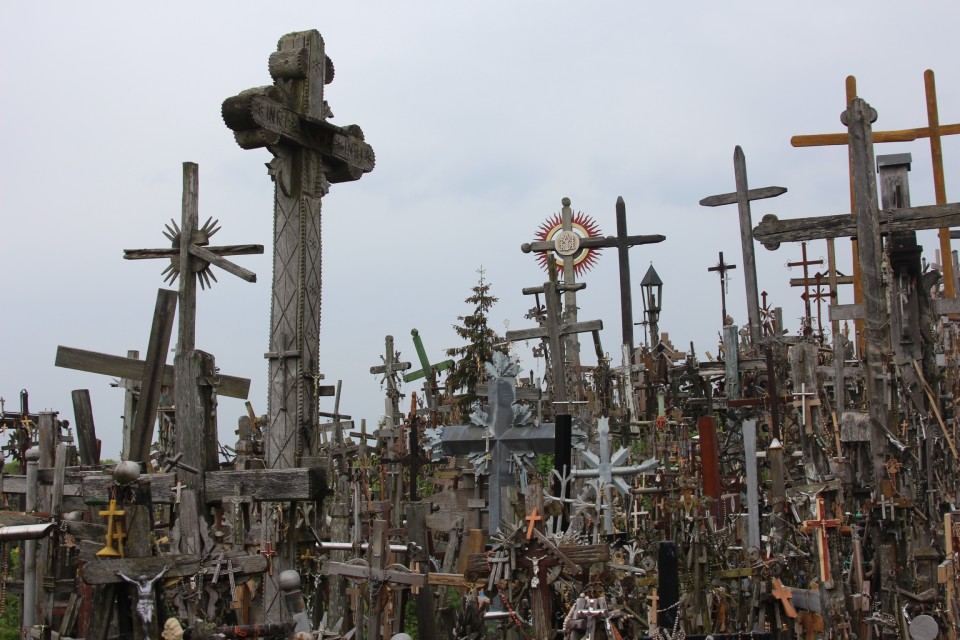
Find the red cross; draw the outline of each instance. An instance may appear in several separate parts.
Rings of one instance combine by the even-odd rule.
[[[839,527],[843,522],[838,519],[826,519],[824,500],[822,496],[817,496],[816,509],[817,518],[813,520],[807,520],[803,522],[805,531],[815,531],[820,568],[820,575],[821,581],[825,587],[831,586],[832,582],[830,567],[828,544],[828,528]]]
[[[272,558],[278,554],[273,550],[270,542],[264,543],[265,548],[260,550],[259,554],[267,558],[268,566],[268,575],[272,575]]]

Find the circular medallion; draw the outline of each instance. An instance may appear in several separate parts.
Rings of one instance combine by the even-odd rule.
[[[580,249],[580,237],[572,231],[562,230],[555,235],[553,239],[556,249],[556,253],[562,256],[567,257],[574,255]]]

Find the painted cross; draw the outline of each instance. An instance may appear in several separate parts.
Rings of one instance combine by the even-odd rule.
[[[628,235],[624,198],[618,197],[616,205],[617,236],[582,238],[570,231],[570,233],[575,239],[565,235],[568,230],[564,226],[564,231],[553,241],[524,244],[521,248],[524,252],[553,250],[565,257],[569,252],[563,249],[563,237],[568,238],[576,244],[577,251],[588,248],[616,248],[618,253],[621,300],[622,344],[629,345],[631,354],[634,348],[629,255],[629,249],[635,246],[663,242],[666,238],[662,235]],[[569,209],[569,203],[565,200],[565,207]],[[564,280],[568,285],[573,281]]]
[[[432,410],[436,408],[436,399],[434,395],[436,383],[435,374],[450,368],[454,365],[454,361],[449,359],[440,362],[436,364],[431,364],[428,358],[418,331],[417,329],[412,329],[411,333],[420,364],[422,369],[403,375],[404,382],[409,382],[421,378],[425,378],[424,389],[428,406]]]
[[[111,499],[107,510],[97,512],[101,517],[106,516],[108,519],[106,530],[106,534],[105,547],[94,554],[98,557],[120,558],[124,556],[123,540],[126,536],[123,530],[123,522],[116,519],[125,515],[125,510],[117,507],[117,503],[115,499]]]
[[[514,406],[516,390],[516,375],[520,367],[509,360],[507,355],[494,353],[494,366],[488,365],[488,405],[485,411],[478,411],[471,418],[477,426],[448,426],[443,429],[440,443],[445,454],[452,455],[466,455],[484,453],[489,461],[489,530],[492,535],[499,530],[502,513],[502,489],[514,485],[514,475],[510,463],[520,454],[547,454],[554,450],[555,431],[553,423],[533,427],[529,411]]]
[[[532,539],[535,525],[537,521],[541,521],[543,520],[542,516],[537,513],[537,508],[535,507],[529,515],[524,518],[528,523],[528,527],[526,535],[526,539],[528,540]]]
[[[798,613],[790,601],[793,597],[792,591],[783,585],[779,579],[775,577],[771,579],[771,585],[773,588],[770,593],[776,599],[780,601],[786,614],[790,618],[796,618]]]
[[[727,273],[731,270],[736,269],[737,265],[725,263],[722,250],[719,254],[718,264],[713,267],[707,268],[708,272],[717,272],[720,278],[721,290],[722,316],[722,325],[726,325],[727,320],[726,305],[726,295],[728,288],[729,279]]]
[[[758,290],[754,249],[754,235],[752,231],[751,201],[779,196],[788,190],[783,187],[768,187],[749,190],[744,154],[740,146],[736,146],[734,154],[734,164],[736,187],[736,192],[712,196],[702,199],[699,205],[712,207],[736,203],[738,207],[747,304],[748,308],[749,329],[752,345],[758,346],[761,338],[761,327],[759,309]]]
[[[388,565],[388,557],[391,551],[388,541],[388,523],[383,520],[373,520],[372,531],[367,560],[348,563],[325,561],[321,570],[323,574],[343,576],[356,582],[369,580],[371,584],[371,610],[367,618],[367,639],[377,640],[381,638],[382,613],[386,602],[387,590],[380,587],[386,583],[399,586],[413,586],[422,588],[426,586],[426,575],[417,573],[413,573],[401,565]]]
[[[816,519],[803,521],[804,532],[811,532],[815,534],[820,573],[820,579],[823,587],[829,589],[833,587],[833,583],[830,566],[828,528],[840,527],[842,521],[838,519],[831,519],[827,518],[823,497],[818,495],[816,501]]]

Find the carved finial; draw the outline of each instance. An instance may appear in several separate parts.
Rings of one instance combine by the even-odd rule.
[[[571,206],[571,201],[569,197],[564,197],[561,202],[562,206],[567,207]]]

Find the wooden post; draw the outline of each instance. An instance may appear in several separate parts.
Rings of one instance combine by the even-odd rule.
[[[657,563],[658,579],[657,593],[659,597],[659,608],[657,612],[657,626],[666,630],[675,637],[678,629],[679,619],[677,608],[680,595],[679,572],[679,561],[676,542],[665,540],[659,542]]]
[[[100,457],[100,442],[96,437],[96,433],[89,391],[85,389],[78,389],[71,392],[73,403],[79,453],[81,464],[87,466],[99,465]]]
[[[757,421],[751,419],[742,421],[741,426],[746,472],[748,516],[748,545],[759,549],[761,541],[760,536],[760,521],[759,484],[757,461]]]
[[[432,546],[430,542],[430,533],[426,525],[426,517],[430,510],[430,502],[406,502],[405,509],[407,524],[407,534],[409,541],[418,545],[418,549],[409,554],[408,561],[418,563],[420,568],[420,573],[426,576],[429,572],[430,564],[429,552]],[[434,596],[433,589],[422,587],[414,597],[419,637],[428,638],[438,637],[435,625]]]
[[[213,386],[216,375],[213,355],[197,350],[177,354],[175,361],[177,387],[175,448],[177,453],[183,453],[182,463],[201,472],[189,473],[181,465],[176,468],[177,480],[193,490],[197,503],[198,513],[205,514],[204,473],[218,470],[216,402]],[[182,531],[187,535],[195,532]]]
[[[177,295],[174,291],[159,289],[146,358],[144,363],[141,390],[130,440],[130,460],[144,463],[148,460],[150,445],[152,441],[163,377],[163,372],[172,333],[174,314],[177,303]]]
[[[711,498],[709,513],[714,517],[716,522],[721,523],[725,514],[721,499],[722,488],[720,474],[719,453],[716,429],[717,424],[716,417],[711,416],[700,416],[697,421],[700,446],[701,472],[703,485],[703,495]]]

